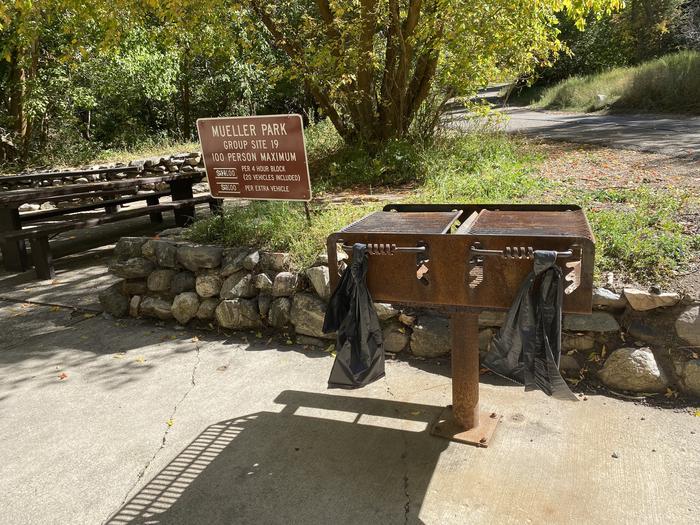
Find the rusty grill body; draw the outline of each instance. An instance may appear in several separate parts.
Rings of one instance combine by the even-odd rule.
[[[498,419],[478,412],[478,312],[484,309],[509,309],[523,281],[533,266],[533,252],[537,250],[555,250],[566,282],[563,310],[568,313],[591,313],[595,240],[583,210],[574,205],[391,204],[328,236],[327,245],[332,290],[338,285],[340,271],[337,254],[342,249],[350,255],[353,243],[366,243],[370,257],[367,278],[368,287],[375,301],[451,310],[453,397],[453,408],[433,428],[433,433],[450,439],[486,447]]]
[[[562,268],[568,282],[563,311],[570,313],[591,313],[594,251],[594,239],[585,215],[579,206],[551,205],[398,205],[391,204],[328,237],[329,265],[331,269],[331,287],[335,287],[338,281],[336,245],[344,245],[347,250],[356,242],[367,244],[370,254],[367,283],[375,301],[434,307],[460,307],[484,309],[505,309],[509,308],[524,278],[532,269],[532,252],[536,250],[556,250],[559,254],[557,261]],[[427,270],[420,279],[417,270],[422,264]]]

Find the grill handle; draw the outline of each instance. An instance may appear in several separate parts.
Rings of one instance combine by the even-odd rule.
[[[497,250],[483,249],[472,245],[469,252],[473,255],[498,256],[509,259],[532,259],[535,250],[531,247],[507,247],[502,250]],[[572,257],[574,253],[573,248],[565,251],[557,251],[556,254],[557,258],[568,258]]]
[[[402,247],[395,244],[385,243],[367,243],[367,250],[370,255],[392,255],[396,253],[423,254],[427,253],[428,248],[425,246]],[[352,253],[353,247],[343,244],[342,249],[347,253]]]

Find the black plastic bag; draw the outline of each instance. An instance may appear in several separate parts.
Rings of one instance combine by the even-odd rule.
[[[324,321],[323,330],[326,334],[337,330],[336,356],[328,382],[329,387],[354,388],[363,386],[385,375],[385,366],[382,331],[366,282],[368,259],[366,245],[358,243],[353,246],[352,260],[344,272],[338,285],[330,299]]]
[[[526,392],[537,388],[558,399],[567,400],[577,400],[560,374],[562,308],[564,283],[561,269],[556,264],[556,251],[534,251],[534,269],[526,278],[521,287],[501,329],[492,342],[493,347],[483,359],[482,365],[499,375],[525,385]]]

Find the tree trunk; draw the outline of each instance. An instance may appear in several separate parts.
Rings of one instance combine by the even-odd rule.
[[[184,140],[189,140],[191,137],[191,76],[191,63],[190,52],[187,47],[183,52],[181,63],[181,98],[182,110],[181,133]]]
[[[10,52],[10,99],[9,110],[12,120],[13,128],[18,138],[17,144],[21,159],[25,162],[28,151],[28,137],[29,125],[28,118],[25,107],[26,97],[26,68],[22,65],[19,50],[15,48]]]

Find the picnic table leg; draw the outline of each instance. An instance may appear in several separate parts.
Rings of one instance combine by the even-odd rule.
[[[6,270],[20,272],[28,268],[26,246],[24,239],[16,239],[14,240],[6,240],[2,245],[3,263]],[[18,208],[0,207],[0,231],[18,231],[22,229]]]
[[[163,221],[162,212],[153,212],[149,214],[151,223],[162,223]],[[148,206],[153,206],[159,204],[159,198],[156,194],[152,196],[148,196],[146,200]]]
[[[34,266],[39,279],[53,279],[55,275],[49,243],[47,234],[42,236],[32,237],[30,241]]]
[[[191,179],[185,179],[183,180],[176,180],[169,182],[173,201],[192,199],[193,197],[192,185],[193,183]],[[188,205],[178,209],[174,210],[176,225],[180,227],[186,226],[194,221],[195,213],[195,209],[194,205]]]

